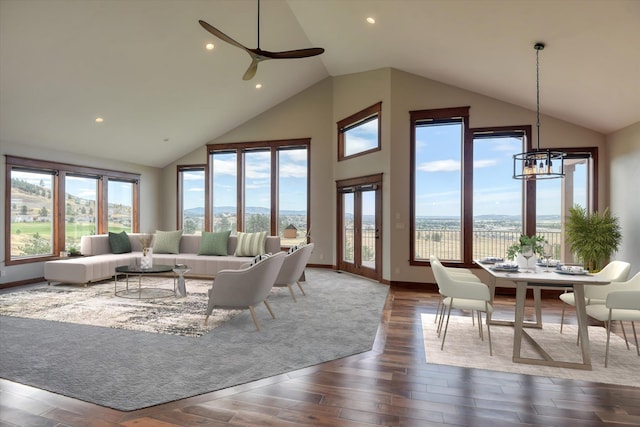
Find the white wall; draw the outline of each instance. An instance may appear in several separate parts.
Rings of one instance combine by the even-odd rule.
[[[142,166],[126,162],[120,162],[53,150],[45,150],[22,144],[13,144],[0,142],[0,155],[10,155],[34,159],[77,165],[87,166],[141,174],[140,189],[140,227],[143,231],[155,229],[160,220],[160,201],[158,197],[160,193],[159,187],[160,169]],[[1,268],[7,272],[6,276],[0,278],[0,284],[43,277],[44,262],[40,262],[8,266],[5,266],[5,236],[3,232],[0,238],[0,258]],[[0,162],[0,184],[3,196],[5,192],[6,162],[4,158]],[[0,223],[5,225],[5,206],[0,212]],[[172,193],[170,197],[176,198]]]
[[[640,181],[640,121],[617,132],[607,136],[607,150],[610,174],[610,209],[613,214],[619,217],[623,238],[621,246],[614,258],[620,260],[626,261],[631,263],[630,277],[640,271],[640,199],[637,192]]]

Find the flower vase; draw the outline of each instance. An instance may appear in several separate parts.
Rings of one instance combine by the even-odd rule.
[[[146,247],[142,249],[142,256],[140,264],[141,269],[148,269],[152,268],[153,264],[152,253],[152,248]]]

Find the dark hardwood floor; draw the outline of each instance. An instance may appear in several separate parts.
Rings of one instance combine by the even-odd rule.
[[[640,425],[640,388],[536,377],[431,364],[426,364],[421,334],[420,313],[435,312],[437,294],[392,286],[373,349],[368,352],[247,384],[133,412],[121,412],[0,379],[0,426],[220,426],[437,426],[444,425],[487,426],[599,426]],[[559,322],[561,306],[556,297],[543,300],[543,320],[549,322]],[[497,313],[514,311],[513,297],[501,296],[495,303]],[[574,312],[570,310],[569,323],[575,323]]]

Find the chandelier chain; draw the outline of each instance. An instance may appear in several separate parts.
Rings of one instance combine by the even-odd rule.
[[[540,49],[536,49],[536,111],[537,145],[537,149],[540,150],[540,94],[539,71],[539,55]]]

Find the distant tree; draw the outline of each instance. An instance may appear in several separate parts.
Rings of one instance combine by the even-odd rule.
[[[269,219],[267,215],[259,214],[256,214],[249,216],[245,229],[246,232],[250,232],[269,231],[270,229]]]
[[[434,233],[432,236],[431,240],[435,242],[441,242],[442,238],[442,235],[439,233]]]
[[[230,229],[230,223],[227,217],[223,215],[219,222],[217,231],[225,231]]]
[[[184,224],[183,227],[183,233],[186,234],[194,234],[196,230],[197,226],[195,222],[192,218],[187,218],[189,219],[186,219]]]
[[[41,179],[39,185],[42,187],[44,187],[44,181],[45,180]]]
[[[81,212],[84,216],[86,213],[86,208],[83,206],[81,209]]]
[[[28,213],[28,207],[26,205],[22,205],[21,210],[22,211],[20,211],[22,215],[27,215]]]
[[[42,217],[47,217],[48,215],[48,211],[46,207],[44,206],[40,209],[39,214],[39,216]]]

